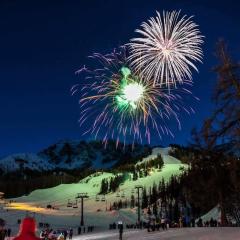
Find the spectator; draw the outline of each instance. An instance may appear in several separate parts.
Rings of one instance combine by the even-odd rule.
[[[68,235],[68,233],[65,229],[63,233],[64,237],[64,240],[66,240]]]
[[[11,234],[11,230],[12,229],[8,228],[7,233],[8,238],[10,238]]]
[[[5,221],[2,219],[0,219],[0,240],[4,240],[5,236],[5,231],[4,227],[5,225]]]
[[[69,231],[69,239],[72,239],[73,235],[73,231],[72,227]]]
[[[13,239],[16,240],[39,240],[41,239],[35,236],[36,228],[36,224],[34,219],[29,217],[26,217],[23,221],[20,228],[19,235]]]
[[[119,240],[122,240],[123,230],[123,224],[121,223],[118,224],[119,228]]]

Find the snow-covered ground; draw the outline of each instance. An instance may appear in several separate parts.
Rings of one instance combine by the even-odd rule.
[[[148,233],[146,230],[136,231],[129,231],[123,233],[123,239],[126,240],[145,240],[143,239],[150,240],[154,240],[158,239],[165,240],[176,240],[174,239],[181,240],[240,240],[240,228],[183,228],[181,229],[171,229],[167,231],[153,232]],[[94,234],[77,236],[72,239],[79,240],[93,240],[95,239],[114,240],[118,239],[118,231],[113,232],[107,231],[109,232],[105,232]]]
[[[114,201],[125,200],[130,200],[130,196],[135,193],[135,186],[139,184],[148,187],[152,186],[155,182],[157,184],[164,178],[165,182],[173,175],[180,175],[182,167],[187,167],[187,165],[183,164],[178,160],[168,155],[168,149],[160,148],[155,148],[151,155],[143,160],[144,161],[151,159],[158,154],[162,155],[164,161],[164,165],[161,171],[154,169],[149,176],[133,181],[129,178],[125,182],[121,184],[117,193],[110,193],[105,196],[105,202],[102,196],[100,197],[99,201],[96,201],[96,195],[99,193],[102,179],[111,178],[114,174],[105,172],[100,172],[89,176],[78,183],[70,184],[62,184],[52,188],[35,190],[27,196],[23,196],[18,198],[12,199],[14,202],[6,204],[0,212],[1,217],[6,220],[8,225],[14,229],[18,229],[17,219],[20,219],[27,214],[35,215],[38,222],[49,223],[54,228],[58,228],[71,227],[75,228],[79,226],[80,218],[80,208],[79,199],[75,199],[78,193],[87,193],[89,198],[84,201],[85,225],[93,225],[100,229],[104,229],[108,228],[109,224],[117,221],[121,219],[126,223],[136,223],[136,209],[123,209],[119,211],[106,211]],[[78,208],[67,207],[68,202],[73,203],[77,203]],[[56,209],[47,209],[46,205],[51,205]]]

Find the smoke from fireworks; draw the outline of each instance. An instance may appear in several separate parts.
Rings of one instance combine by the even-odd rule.
[[[132,142],[146,140],[150,143],[150,134],[153,129],[161,137],[162,134],[166,134],[173,135],[168,126],[168,122],[172,117],[176,120],[180,129],[179,113],[183,110],[188,113],[194,112],[191,107],[185,108],[183,102],[183,96],[188,95],[192,96],[190,91],[184,88],[178,89],[173,89],[169,92],[169,88],[163,88],[158,85],[154,85],[152,81],[144,81],[137,73],[133,73],[127,61],[126,49],[122,47],[119,52],[114,52],[108,55],[94,54],[93,57],[101,67],[90,70],[85,67],[77,72],[85,75],[86,81],[93,83],[81,85],[75,85],[72,89],[72,94],[80,93],[80,116],[79,123],[86,130],[83,134],[94,134],[96,138],[99,136],[103,137],[103,142],[107,143],[108,139],[117,139],[117,145],[120,140],[125,142],[126,139]],[[186,82],[185,85],[191,85],[191,82]]]
[[[187,79],[188,81],[192,79],[191,74],[191,67],[197,71],[194,61],[201,61],[202,55],[201,45],[203,42],[203,37],[198,29],[198,26],[190,19],[193,17],[186,18],[186,15],[179,19],[180,11],[175,11],[163,13],[162,17],[158,12],[156,18],[151,18],[146,22],[142,23],[141,28],[136,30],[136,32],[141,34],[141,37],[133,38],[129,44],[130,48],[130,54],[129,59],[130,65],[135,72],[139,72],[140,76],[146,80],[162,86],[170,88],[176,85],[177,82],[182,83]]]

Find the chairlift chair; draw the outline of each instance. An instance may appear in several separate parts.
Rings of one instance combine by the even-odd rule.
[[[78,208],[77,201],[76,199],[76,201],[73,205],[72,207],[74,208]]]
[[[99,196],[97,194],[96,196],[96,200],[98,203],[99,199]]]
[[[105,202],[106,198],[105,200],[105,196],[104,195],[101,199],[102,202]]]
[[[68,200],[67,207],[72,207],[73,205],[71,201],[70,200],[69,198]]]

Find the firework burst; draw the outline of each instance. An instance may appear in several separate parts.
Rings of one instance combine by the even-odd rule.
[[[142,35],[141,37],[133,38],[128,45],[130,48],[130,54],[128,59],[134,72],[138,72],[142,78],[155,84],[168,88],[175,87],[177,82],[182,83],[186,80],[188,81],[192,79],[191,74],[191,67],[197,71],[197,68],[193,62],[200,61],[201,63],[202,54],[201,45],[203,42],[203,36],[201,35],[197,25],[192,21],[192,17],[187,18],[186,16],[179,18],[180,12],[172,11],[174,12],[163,12],[162,16],[157,12],[156,18],[151,18],[146,22],[142,23],[141,28],[136,30],[136,32]]]
[[[189,113],[193,112],[193,108],[185,108],[183,104],[183,95],[191,95],[190,91],[184,88],[180,90],[174,89],[171,91],[164,89],[158,85],[153,85],[151,81],[145,81],[136,74],[132,72],[127,62],[126,48],[122,47],[119,52],[115,52],[107,55],[95,54],[91,57],[96,60],[100,65],[98,69],[90,70],[85,67],[77,72],[86,74],[85,78],[87,82],[93,82],[89,84],[75,85],[72,89],[72,94],[80,93],[80,117],[79,121],[80,125],[83,129],[87,129],[83,134],[94,134],[96,138],[100,136],[106,144],[109,139],[116,139],[117,145],[120,140],[125,143],[126,139],[134,144],[135,141],[142,142],[145,138],[150,144],[150,136],[153,129],[157,133],[159,137],[163,134],[173,135],[168,126],[168,121],[174,117],[180,129],[179,113],[183,110]],[[192,84],[189,81],[186,85]],[[184,94],[177,94],[181,91]]]

